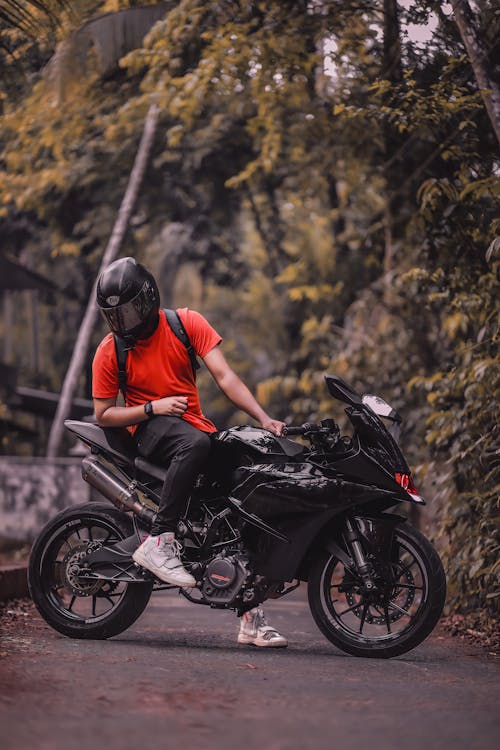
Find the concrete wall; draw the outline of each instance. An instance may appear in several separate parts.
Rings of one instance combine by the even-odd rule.
[[[61,510],[72,505],[89,501],[90,489],[81,476],[81,458],[64,458],[56,459],[9,457],[0,457],[0,536],[30,541],[36,536],[44,524]]]

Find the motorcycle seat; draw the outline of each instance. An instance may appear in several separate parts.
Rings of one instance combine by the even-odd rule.
[[[135,444],[129,432],[124,428],[101,428],[95,423],[72,420],[66,420],[64,423],[67,429],[74,433],[85,443],[90,446],[93,452],[108,454],[116,460],[119,464],[126,465],[133,465],[137,452]]]

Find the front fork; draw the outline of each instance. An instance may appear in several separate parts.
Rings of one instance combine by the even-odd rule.
[[[355,573],[361,578],[366,592],[370,592],[378,588],[380,583],[384,586],[392,581],[394,576],[394,556],[397,551],[394,544],[396,527],[405,520],[396,514],[385,514],[378,516],[350,516],[345,519],[343,535],[351,557],[351,567],[354,561]]]
[[[362,535],[359,529],[356,519],[350,518],[346,518],[344,536],[355,563],[357,571],[360,576],[367,591],[371,591],[375,588],[375,584],[373,580],[373,567],[366,557],[362,542]]]

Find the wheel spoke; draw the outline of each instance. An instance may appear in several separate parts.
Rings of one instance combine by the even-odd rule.
[[[384,608],[384,615],[388,634],[391,634],[391,626],[389,613],[388,608],[386,605]]]
[[[93,541],[92,529],[89,525],[88,530],[89,541]]]
[[[73,595],[72,599],[71,600],[70,605],[68,607],[68,611],[72,611],[72,608],[76,600],[76,595]]]
[[[417,564],[417,560],[413,559],[410,563],[406,564],[403,568],[402,566],[399,572],[398,578],[399,578],[407,572],[416,564]],[[400,563],[398,563],[398,565],[403,565]]]
[[[96,614],[96,610],[97,598],[95,594],[92,597],[92,616],[95,616]]]
[[[397,605],[393,602],[392,601],[388,603],[388,605],[402,614],[411,618],[411,616],[408,611],[405,610]]]
[[[350,612],[354,610],[359,608],[361,606],[360,603],[357,603],[355,604],[346,610],[345,610],[337,615],[340,617],[341,617]]]
[[[363,607],[360,624],[359,633],[362,634],[367,612],[369,607],[369,606],[366,602]]]
[[[411,584],[403,584],[397,583],[394,585],[398,588],[403,588],[415,590],[424,590],[424,586],[418,586]]]

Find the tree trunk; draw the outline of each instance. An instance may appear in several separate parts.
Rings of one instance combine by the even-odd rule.
[[[474,22],[474,16],[467,0],[451,0],[456,23],[468,56],[490,120],[498,140],[500,143],[500,87],[494,79],[490,76],[487,65],[487,53],[479,38]]]
[[[55,417],[51,427],[47,450],[47,457],[56,457],[59,453],[64,427],[64,421],[69,415],[74,392],[87,357],[89,345],[93,329],[97,318],[98,310],[96,303],[96,278],[78,334],[69,366],[64,381]],[[128,183],[113,229],[102,259],[99,275],[119,254],[130,216],[136,201],[137,196],[144,174],[157,126],[159,112],[156,105],[151,105],[147,115],[142,136]]]
[[[383,47],[382,76],[393,84],[398,84],[402,79],[402,65],[399,12],[397,0],[384,0]],[[383,260],[384,282],[384,299],[386,304],[390,304],[393,296],[392,285],[392,273],[397,245],[397,237],[394,232],[394,218],[397,212],[399,196],[394,196],[392,192],[392,186],[397,180],[399,175],[398,171],[399,167],[397,163],[385,169],[387,185],[386,192],[386,204],[384,212],[384,255]],[[386,161],[390,162],[394,152],[398,150],[401,138],[397,135],[391,125],[386,125],[383,132]]]
[[[12,364],[13,358],[13,330],[14,314],[13,293],[11,290],[5,289],[3,293],[3,313],[4,319],[3,324],[4,330],[3,361],[7,364]]]
[[[400,36],[399,10],[397,0],[384,0],[384,22],[383,45],[383,77],[393,82],[400,81],[402,77],[401,45]]]

